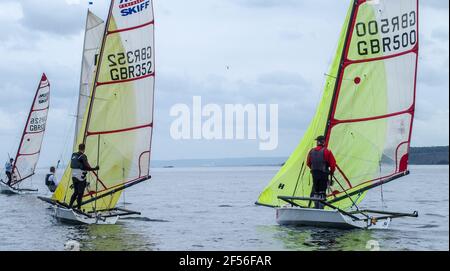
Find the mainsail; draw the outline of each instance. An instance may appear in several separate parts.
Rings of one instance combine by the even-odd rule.
[[[43,74],[36,92],[25,126],[13,166],[13,180],[11,184],[12,186],[16,185],[35,174],[35,169],[39,159],[41,147],[45,132],[50,100],[50,84],[45,74]]]
[[[415,99],[419,43],[418,22],[418,0],[352,0],[341,35],[336,55],[327,79],[322,99],[315,116],[298,147],[259,197],[257,204],[274,207],[284,205],[278,196],[297,197],[310,197],[312,185],[312,178],[306,163],[309,150],[315,146],[315,137],[326,134],[328,147],[335,153],[338,166],[335,183],[329,192],[328,201],[340,209],[348,209],[363,199],[368,190],[408,174],[408,161],[415,106]],[[307,206],[308,202],[296,202],[301,206]]]
[[[123,189],[149,179],[150,157],[153,123],[154,77],[154,27],[153,4],[151,0],[140,1],[112,0],[100,50],[95,78],[82,121],[77,138],[77,144],[86,143],[86,153],[92,166],[100,165],[100,171],[89,174],[88,180],[90,184],[84,197],[82,209],[86,212],[111,209],[115,207]],[[71,171],[69,166],[66,171],[53,197],[54,200],[67,204],[73,191],[71,187]]]

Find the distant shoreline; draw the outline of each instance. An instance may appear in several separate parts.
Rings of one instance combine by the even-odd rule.
[[[276,166],[280,167],[287,161],[288,157],[250,157],[246,158],[227,158],[205,159],[166,160],[156,160],[151,162],[151,168],[182,168],[197,167],[201,168],[216,167],[269,167]],[[449,165],[449,146],[443,146],[441,147],[415,147],[411,148],[410,159],[410,165]],[[60,164],[60,168],[64,168],[66,167]],[[40,167],[40,169],[45,169],[48,167]]]
[[[250,157],[248,158],[233,158],[211,159],[197,159],[175,160],[164,161],[162,160],[152,161],[152,168],[176,168],[199,167],[247,167],[282,166],[287,161],[288,157],[266,157],[260,158]],[[449,146],[445,146],[441,147],[412,147],[410,155],[410,165],[449,165]]]

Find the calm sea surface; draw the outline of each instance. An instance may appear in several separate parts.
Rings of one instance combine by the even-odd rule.
[[[383,250],[449,250],[449,166],[414,166],[411,175],[383,187],[385,206],[388,210],[407,212],[418,210],[421,217],[394,220],[389,230],[374,231],[360,230],[352,230],[348,231],[310,228],[294,228],[278,226],[275,221],[275,210],[253,205],[261,191],[279,169],[275,167],[165,169],[153,169],[153,181],[134,187],[127,191],[121,205],[125,203],[126,208],[141,211],[141,218],[121,220],[119,224],[111,226],[71,226],[58,223],[52,216],[52,212],[45,203],[38,200],[35,195],[15,196],[0,195],[0,250],[63,250],[66,242],[73,240],[80,242],[83,250],[302,250],[366,250],[373,244]],[[374,189],[363,202],[366,207],[381,208],[381,189]],[[32,180],[32,185],[40,189],[39,195],[48,195],[43,184],[44,171]]]

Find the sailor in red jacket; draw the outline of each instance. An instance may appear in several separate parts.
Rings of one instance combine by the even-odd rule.
[[[336,161],[332,152],[325,147],[326,139],[324,136],[320,136],[316,139],[317,143],[317,147],[314,148],[309,152],[307,162],[308,167],[311,169],[311,173],[313,178],[313,186],[311,196],[315,198],[326,199],[326,192],[330,184],[330,176],[333,176],[336,168]],[[315,208],[320,209],[324,208],[323,204],[315,202]]]

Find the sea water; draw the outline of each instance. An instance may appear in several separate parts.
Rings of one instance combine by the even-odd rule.
[[[449,166],[412,166],[411,175],[371,191],[364,202],[365,207],[404,212],[419,211],[419,218],[404,218],[393,220],[389,230],[341,230],[277,226],[273,209],[253,205],[260,193],[277,171],[279,167],[192,168],[152,169],[152,181],[128,189],[119,206],[143,212],[141,217],[121,220],[117,225],[104,226],[92,225],[77,226],[61,224],[52,217],[52,211],[47,204],[37,199],[35,195],[12,196],[0,195],[0,250],[64,250],[65,244],[71,241],[80,244],[82,250],[260,250],[436,250],[449,250]],[[45,171],[40,171],[27,186],[39,187],[39,196],[50,196],[44,185]]]

